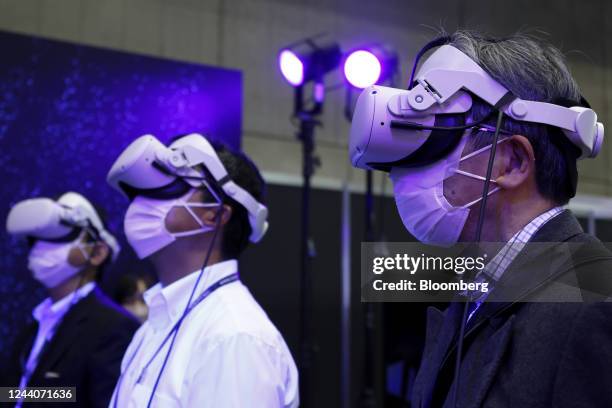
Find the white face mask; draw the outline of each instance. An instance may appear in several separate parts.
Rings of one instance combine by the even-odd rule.
[[[464,227],[470,211],[470,207],[481,201],[482,196],[460,207],[453,207],[444,196],[443,185],[444,180],[456,173],[479,180],[486,181],[484,177],[457,169],[460,162],[479,154],[491,148],[490,144],[461,158],[468,136],[464,135],[456,149],[445,158],[428,166],[416,168],[393,168],[390,177],[394,185],[394,195],[399,214],[405,226],[411,234],[422,243],[443,246],[449,246],[457,242],[460,234]],[[495,187],[489,191],[488,195],[498,191],[500,187]],[[498,140],[499,144],[508,138]]]
[[[69,263],[68,258],[72,248],[77,247],[81,252],[87,261],[89,256],[84,248],[93,244],[87,244],[81,243],[82,235],[74,241],[66,243],[64,242],[51,242],[40,240],[37,241],[29,252],[28,263],[28,267],[33,274],[34,278],[48,288],[54,288],[68,279],[79,273],[83,266],[75,266]]]
[[[144,259],[175,241],[179,237],[186,237],[211,231],[215,228],[205,225],[193,211],[191,207],[206,208],[221,206],[217,203],[195,203],[187,202],[195,190],[191,190],[185,195],[175,200],[161,200],[138,196],[134,199],[128,208],[124,221],[124,231],[129,243],[140,259]],[[170,211],[176,207],[183,207],[200,226],[200,228],[183,232],[172,233],[167,230],[165,220]]]

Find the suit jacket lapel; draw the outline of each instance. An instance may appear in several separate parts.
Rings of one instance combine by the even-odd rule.
[[[479,326],[486,321],[524,298],[527,294],[536,289],[539,284],[547,279],[550,270],[549,265],[542,265],[543,257],[537,258],[545,251],[542,246],[532,248],[528,247],[521,252],[503,275],[499,282],[496,283],[494,289],[467,324],[466,329],[466,335],[470,334]]]
[[[449,349],[456,339],[457,331],[461,317],[463,304],[457,303],[451,303],[447,310],[442,314],[439,310],[432,308],[428,308],[426,345],[422,358],[419,374],[418,384],[415,384],[415,394],[412,402],[418,407],[430,407],[436,383],[436,379]]]
[[[81,324],[87,319],[89,307],[94,300],[98,289],[96,287],[92,292],[72,306],[59,324],[50,342],[46,344],[40,355],[34,376],[40,378],[59,361],[67,350],[78,340]]]
[[[496,324],[492,324],[494,332],[485,340],[477,350],[470,351],[478,355],[470,357],[478,361],[478,365],[477,369],[470,368],[463,370],[460,379],[460,386],[462,390],[470,390],[469,394],[459,393],[460,397],[467,397],[469,402],[470,406],[479,407],[481,406],[500,366],[503,358],[512,336],[512,329],[514,321],[514,315],[507,319],[497,319]]]
[[[38,322],[35,320],[33,324],[28,327],[26,333],[21,337],[24,341],[21,350],[20,348],[19,359],[20,376],[24,374],[27,362],[35,341],[38,330]]]

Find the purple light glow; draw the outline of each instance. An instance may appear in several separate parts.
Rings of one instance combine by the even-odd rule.
[[[343,69],[345,77],[352,86],[362,89],[375,84],[380,77],[382,70],[382,65],[376,56],[371,52],[364,50],[358,50],[353,52],[346,58]]]
[[[325,87],[323,83],[316,83],[314,86],[314,98],[316,102],[323,102],[323,101],[325,97]]]
[[[284,50],[280,53],[279,60],[279,64],[281,72],[286,80],[293,86],[298,86],[302,84],[304,77],[304,67],[302,61],[292,52],[288,50]]]

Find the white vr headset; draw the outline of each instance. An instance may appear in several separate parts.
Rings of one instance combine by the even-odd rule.
[[[499,110],[514,120],[547,125],[559,128],[580,151],[580,158],[595,157],[600,151],[604,136],[604,125],[597,121],[597,115],[592,109],[581,106],[564,107],[559,105],[516,98],[467,55],[451,45],[443,45],[423,63],[415,78],[414,86],[409,90],[375,86],[364,89],[358,99],[353,116],[349,142],[350,158],[354,167],[389,171],[394,166],[417,166],[426,164],[449,153],[458,142],[458,138],[449,138],[449,130],[456,130],[459,137],[464,130],[479,123],[448,127],[444,120],[450,116],[467,113],[472,108],[472,94],[493,106],[492,112]]]
[[[120,251],[120,247],[115,237],[106,230],[99,215],[91,203],[83,196],[74,192],[67,192],[56,201],[49,198],[38,198],[23,200],[12,207],[8,215],[6,226],[8,233],[15,235],[50,241],[61,241],[75,239],[83,229],[88,231],[93,237],[102,241],[108,245],[112,252],[112,259],[116,259]]]
[[[255,243],[262,239],[268,228],[268,209],[244,189],[231,180],[227,171],[212,146],[205,137],[199,134],[190,134],[177,140],[168,147],[161,143],[154,135],[143,135],[130,144],[114,163],[107,176],[107,182],[115,189],[129,198],[139,194],[155,197],[157,192],[166,189],[171,189],[177,180],[182,180],[192,187],[199,187],[208,182],[213,182],[229,197],[236,201],[247,210],[249,221],[252,231],[248,240]],[[196,169],[200,165],[204,167],[214,180],[209,180],[204,173]]]

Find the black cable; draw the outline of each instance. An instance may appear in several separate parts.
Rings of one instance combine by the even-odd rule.
[[[377,232],[376,237],[380,242],[384,242],[385,218],[384,220],[385,210],[385,200],[387,177],[386,175],[383,175],[381,182],[381,187],[380,194],[378,198],[378,215],[376,221],[378,225],[378,234]]]
[[[390,128],[409,129],[424,130],[428,130],[453,131],[464,130],[475,127],[482,124],[490,118],[497,109],[490,109],[492,110],[480,119],[474,122],[469,123],[464,125],[454,126],[431,126],[423,125],[418,123],[393,120],[390,121]]]
[[[489,189],[489,185],[492,173],[497,144],[502,122],[503,116],[503,112],[500,110],[498,114],[495,133],[493,138],[491,150],[488,163],[486,177],[485,176],[486,181],[483,188],[483,195],[481,203],[477,227],[475,241],[480,242],[485,213],[486,205]]]
[[[489,185],[491,178],[498,139],[503,117],[503,111],[499,109],[498,113],[496,127],[492,143],[491,152],[489,158],[483,191],[476,233],[475,242],[480,242],[486,207],[486,203],[489,191]],[[457,346],[457,352],[456,356],[452,394],[451,399],[452,402],[451,407],[457,408],[457,393],[459,388],[461,359],[466,326],[468,317],[468,312],[471,299],[467,298],[464,304]]]
[[[151,406],[155,393],[170,355],[180,328],[187,314],[191,311],[190,307],[192,300],[200,281],[203,276],[205,268],[207,267],[212,250],[217,237],[222,216],[224,210],[223,208],[223,204],[221,203],[219,208],[216,213],[216,223],[212,239],[200,271],[182,315],[174,329],[174,334],[157,377],[154,385],[151,391],[147,406],[147,408]]]

